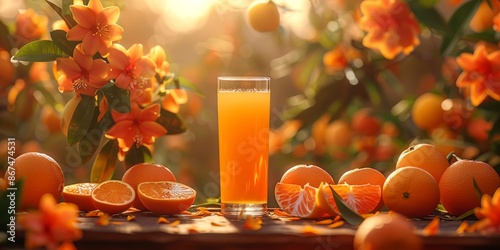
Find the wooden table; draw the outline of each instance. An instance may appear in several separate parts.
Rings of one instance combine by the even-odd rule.
[[[286,221],[278,218],[272,213],[263,217],[262,229],[256,230],[243,229],[244,219],[232,218],[227,218],[216,213],[207,216],[197,217],[184,215],[169,217],[165,217],[170,223],[179,220],[180,224],[176,226],[166,223],[158,223],[159,216],[143,212],[137,212],[130,214],[136,217],[131,221],[127,221],[127,215],[120,215],[112,217],[109,225],[105,226],[96,225],[98,217],[81,217],[79,225],[83,232],[83,238],[75,243],[77,249],[178,249],[182,250],[197,249],[220,249],[224,250],[241,249],[256,249],[260,250],[271,249],[284,249],[288,250],[303,249],[317,250],[322,249],[351,249],[356,226],[345,224],[338,228],[330,229],[325,225],[317,225],[314,220],[304,220]],[[428,236],[422,236],[426,249],[500,249],[500,234],[492,235],[482,235],[478,233],[466,233],[459,236],[455,231],[462,222],[458,221],[446,221],[442,220],[440,224],[440,230],[436,235]],[[424,228],[431,220],[413,220],[418,229]],[[21,232],[16,245],[8,245],[8,249],[23,249]]]

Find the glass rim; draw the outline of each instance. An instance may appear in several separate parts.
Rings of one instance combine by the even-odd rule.
[[[260,76],[219,76],[218,78],[219,82],[220,80],[225,81],[269,81],[270,79],[270,77]]]

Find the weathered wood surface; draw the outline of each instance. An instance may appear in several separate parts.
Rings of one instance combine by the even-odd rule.
[[[287,221],[278,219],[273,216],[264,216],[262,227],[258,230],[249,230],[244,228],[244,219],[228,218],[215,214],[203,217],[183,216],[164,217],[169,221],[173,222],[179,220],[180,224],[173,226],[168,223],[158,223],[159,216],[148,213],[132,213],[136,217],[131,221],[127,221],[126,215],[113,216],[108,226],[97,226],[98,217],[81,217],[79,225],[84,233],[83,238],[75,243],[77,249],[180,249],[184,250],[195,249],[256,249],[260,250],[269,249],[351,249],[356,227],[346,224],[338,228],[329,229],[326,225],[316,225],[313,220],[303,220]],[[500,234],[492,235],[484,235],[477,233],[467,233],[459,235],[455,232],[461,221],[444,221],[440,222],[440,230],[436,235],[428,236],[422,236],[426,249],[500,249]],[[430,220],[413,220],[419,232],[431,221]],[[23,248],[18,238],[18,244],[9,246],[13,249]],[[470,224],[475,221],[471,219]]]

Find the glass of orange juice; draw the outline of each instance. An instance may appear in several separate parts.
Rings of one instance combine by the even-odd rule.
[[[218,126],[220,173],[221,209],[224,215],[263,215],[267,209],[268,177],[269,124],[270,116],[270,77],[254,77],[230,76],[218,78]]]

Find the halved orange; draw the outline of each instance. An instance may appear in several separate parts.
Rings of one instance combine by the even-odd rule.
[[[142,182],[137,188],[138,196],[143,205],[150,211],[156,214],[165,215],[170,215],[177,214],[186,210],[194,203],[196,196],[196,191],[192,188],[181,183],[168,181],[160,181],[158,182]]]
[[[63,189],[62,195],[65,202],[70,203],[77,205],[80,211],[89,211],[97,209],[94,204],[91,195],[92,190],[99,184],[97,183],[75,183],[77,184],[66,185]]]
[[[134,190],[132,186],[122,181],[114,180],[109,180],[101,183],[96,186],[92,191],[91,195],[93,202],[97,209],[105,213],[112,214],[116,214],[121,213],[125,211],[131,207],[134,199],[136,195]]]
[[[334,185],[322,184],[318,189],[317,195],[316,199],[320,206],[327,212],[332,215],[340,214],[338,208],[334,200],[332,191],[329,187],[333,188],[351,209],[359,214],[366,214],[372,211],[376,208],[381,198],[381,189],[379,185],[366,184],[360,185],[356,185],[340,184]]]
[[[281,209],[285,212],[293,216],[304,218],[319,218],[329,216],[319,205],[316,201],[317,188],[310,186],[307,182],[302,189],[301,185],[294,184],[290,184],[278,182],[275,187],[275,197],[278,204]]]

